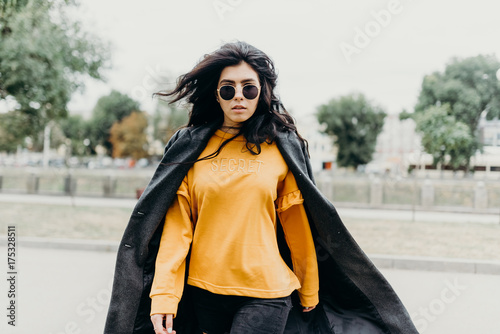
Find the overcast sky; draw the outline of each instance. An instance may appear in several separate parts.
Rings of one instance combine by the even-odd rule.
[[[298,117],[314,113],[317,106],[332,98],[355,91],[364,93],[391,113],[398,113],[404,108],[411,110],[416,102],[423,76],[437,70],[441,71],[453,56],[464,57],[495,53],[500,58],[500,2],[491,0],[460,1],[454,0],[380,0],[350,1],[302,0],[192,0],[177,1],[161,0],[126,1],[112,0],[81,0],[82,5],[78,13],[86,28],[112,44],[112,69],[106,72],[107,83],[89,81],[84,95],[76,93],[69,107],[71,112],[89,115],[98,98],[116,89],[140,101],[144,110],[152,112],[153,104],[150,96],[161,74],[168,73],[174,78],[190,70],[203,55],[216,49],[225,42],[243,40],[266,52],[274,61],[279,74],[279,94],[286,108]]]

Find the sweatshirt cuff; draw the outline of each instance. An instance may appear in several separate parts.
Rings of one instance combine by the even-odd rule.
[[[309,295],[305,295],[300,293],[300,292],[298,293],[300,301],[300,302],[303,307],[311,307],[316,306],[319,302],[319,297],[318,293],[316,293]]]
[[[151,310],[150,315],[157,314],[173,314],[174,319],[176,316],[179,300],[179,298],[173,295],[159,294],[161,295],[155,295],[151,297],[152,302],[151,305]]]

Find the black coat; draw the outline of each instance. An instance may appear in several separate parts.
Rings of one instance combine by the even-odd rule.
[[[356,243],[342,222],[335,208],[318,190],[314,183],[312,171],[306,150],[295,134],[284,131],[275,141],[285,161],[295,177],[303,196],[317,252],[320,288],[319,292],[320,304],[310,313],[302,313],[296,290],[292,295],[294,306],[289,316],[285,333],[328,333],[359,334],[398,333],[409,334],[418,333],[407,311],[390,285]],[[104,332],[108,334],[149,334],[154,333],[150,317],[151,300],[149,296],[155,268],[155,262],[166,212],[176,195],[177,190],[192,164],[160,164],[150,182],[135,207],[125,231],[118,250],[112,294]],[[178,131],[166,146],[162,163],[196,161],[217,128],[214,124],[201,127],[191,127]],[[189,290],[185,289],[178,308],[177,316],[174,320],[174,328],[178,334],[197,334]],[[289,250],[284,239],[282,230],[278,228],[278,238],[282,258],[291,266]]]

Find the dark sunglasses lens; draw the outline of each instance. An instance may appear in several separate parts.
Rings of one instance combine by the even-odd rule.
[[[219,89],[219,93],[222,99],[227,100],[231,100],[235,95],[235,88],[231,86],[223,86]]]
[[[248,85],[243,87],[243,93],[244,97],[251,100],[256,98],[258,94],[258,88],[254,85]]]

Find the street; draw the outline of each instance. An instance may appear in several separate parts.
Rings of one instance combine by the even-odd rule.
[[[2,333],[83,334],[91,334],[102,333],[109,302],[115,258],[115,252],[104,252],[48,249],[21,247],[17,249],[17,265],[16,308],[15,327],[8,325],[8,302],[7,293],[11,286],[5,278],[0,286],[5,315],[0,328]],[[433,334],[500,333],[500,320],[497,313],[500,308],[500,276],[456,273],[448,273],[383,269],[382,271],[393,286],[408,309],[421,333]],[[1,251],[6,260],[6,246],[1,246]]]

